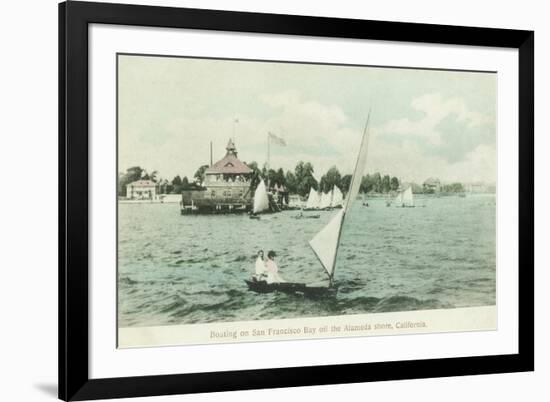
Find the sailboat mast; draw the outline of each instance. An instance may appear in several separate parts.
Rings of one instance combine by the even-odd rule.
[[[270,160],[270,136],[268,132],[267,139],[267,162],[266,167],[267,183],[267,187],[269,190],[269,178]]]
[[[237,118],[233,118],[232,133],[233,141],[235,144],[236,137],[235,139],[236,127],[236,123],[239,123],[239,119]]]
[[[357,196],[359,188],[358,183],[360,184],[366,163],[366,159],[368,148],[369,131],[368,130],[371,110],[369,108],[369,111],[364,129],[359,153],[350,185],[350,188],[348,192],[348,198],[345,206],[344,206],[340,225],[338,233],[336,250],[334,254],[333,267],[330,277],[330,286],[333,287],[334,275],[336,266],[336,262],[343,224],[347,211],[351,206],[354,198]]]
[[[334,283],[334,275],[338,249],[345,215],[352,204],[353,200],[357,197],[362,175],[365,170],[368,140],[370,113],[369,111],[358,155],[348,193],[348,198],[342,209],[332,217],[330,221],[311,239],[309,243],[320,262],[325,269],[330,281],[329,287],[332,287]]]

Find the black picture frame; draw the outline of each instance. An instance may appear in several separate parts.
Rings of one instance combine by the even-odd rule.
[[[206,392],[420,378],[528,371],[534,370],[534,31],[375,21],[193,9],[70,1],[59,5],[59,374],[59,398],[65,400],[81,400]],[[312,36],[513,48],[519,51],[519,124],[518,128],[519,144],[519,257],[518,264],[519,286],[519,342],[517,354],[321,366],[98,379],[89,379],[88,306],[88,267],[89,255],[88,232],[88,26],[92,23],[276,34]]]

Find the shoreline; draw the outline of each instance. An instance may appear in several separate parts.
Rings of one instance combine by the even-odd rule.
[[[179,194],[170,194],[162,200],[158,199],[147,200],[117,199],[118,204],[179,204],[181,200]],[[420,198],[430,198],[453,197],[459,197],[459,193],[442,193],[434,194],[414,193],[415,197]],[[373,193],[365,195],[369,199],[387,199],[395,196],[394,194],[388,193]],[[477,196],[496,196],[496,193],[465,193],[466,197]],[[357,199],[360,200],[365,194],[360,194]]]

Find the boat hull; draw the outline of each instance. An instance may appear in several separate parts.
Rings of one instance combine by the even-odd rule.
[[[304,283],[283,282],[277,283],[268,283],[263,280],[260,281],[252,279],[250,280],[245,280],[249,290],[258,293],[265,293],[280,292],[290,294],[300,294],[308,296],[335,294],[338,288],[334,287],[325,287],[309,286]]]
[[[320,214],[309,215],[305,214],[307,215],[298,215],[292,217],[295,219],[318,219],[320,218]]]

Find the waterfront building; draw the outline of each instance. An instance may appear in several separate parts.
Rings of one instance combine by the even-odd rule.
[[[220,192],[224,197],[231,198],[235,196],[240,197],[244,195],[249,190],[252,171],[249,167],[238,159],[238,154],[234,142],[230,139],[226,148],[226,154],[223,158],[206,169],[205,174],[205,180],[203,185],[209,189],[211,197],[218,197]]]
[[[430,177],[423,184],[423,192],[426,193],[439,193],[441,190],[441,183],[439,179],[438,178]]]
[[[157,184],[150,180],[138,180],[133,182],[126,185],[126,193],[128,199],[149,200],[155,199],[156,193]]]
[[[182,192],[182,197],[181,210],[182,214],[191,213],[221,213],[242,212],[250,210],[252,199],[250,188],[253,171],[246,164],[239,160],[237,150],[233,140],[230,139],[226,147],[226,154],[222,159],[211,165],[205,170],[205,175],[202,190],[186,190]]]

